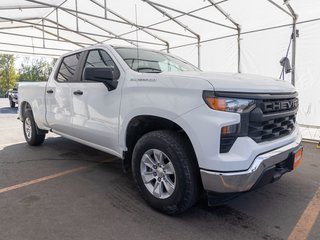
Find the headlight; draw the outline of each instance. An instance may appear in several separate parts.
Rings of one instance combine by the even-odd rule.
[[[255,102],[254,100],[247,99],[233,98],[221,97],[217,97],[213,96],[213,92],[209,92],[205,91],[203,95],[203,97],[207,105],[211,108],[215,110],[224,111],[230,112],[241,113],[249,109],[253,106],[254,106]]]

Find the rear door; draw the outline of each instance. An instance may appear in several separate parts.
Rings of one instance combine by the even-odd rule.
[[[79,69],[82,53],[80,52],[65,57],[61,60],[55,75],[48,81],[46,89],[46,100],[47,112],[46,117],[48,125],[55,131],[73,136],[72,117],[72,97],[70,84],[75,81],[79,81]]]
[[[118,130],[119,114],[121,95],[121,89],[120,84],[118,84],[116,89],[109,91],[104,83],[85,80],[84,72],[87,67],[94,68],[107,68],[112,70],[114,81],[118,81],[120,83],[124,77],[124,73],[120,73],[119,69],[110,55],[103,49],[94,49],[86,52],[86,56],[83,62],[83,66],[80,72],[82,81],[80,82],[71,84],[73,112],[72,119],[74,129],[76,137],[102,147],[110,152],[114,154],[119,152],[118,135]]]

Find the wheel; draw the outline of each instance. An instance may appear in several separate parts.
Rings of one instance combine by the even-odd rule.
[[[15,102],[13,102],[10,98],[9,102],[10,100],[10,106],[11,108],[15,108]]]
[[[45,134],[38,134],[37,131],[37,127],[33,117],[33,115],[31,111],[26,111],[23,123],[23,127],[24,135],[25,139],[29,145],[33,146],[37,146],[42,144],[43,143],[45,138]]]
[[[192,207],[198,200],[200,193],[200,181],[199,170],[194,155],[190,150],[191,146],[182,135],[171,131],[162,130],[148,133],[139,139],[134,149],[133,154],[132,163],[133,176],[140,191],[143,197],[150,206],[158,210],[167,214],[178,214],[183,212]]]

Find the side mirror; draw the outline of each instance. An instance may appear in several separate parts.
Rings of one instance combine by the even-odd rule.
[[[119,82],[112,80],[114,79],[113,72],[111,69],[107,68],[103,68],[87,67],[86,69],[85,67],[84,78],[86,80],[88,80],[100,82],[104,83],[108,89],[109,90],[113,90],[117,87],[117,83]]]

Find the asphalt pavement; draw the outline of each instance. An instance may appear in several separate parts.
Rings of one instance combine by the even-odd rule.
[[[173,217],[164,215],[153,210],[141,199],[130,174],[122,172],[121,161],[110,155],[49,133],[43,145],[38,147],[28,146],[24,141],[21,122],[17,120],[17,108],[10,109],[8,99],[0,99],[0,240],[71,239],[77,240],[86,239],[94,240],[103,239],[147,239],[162,240],[175,239],[180,240],[211,239],[289,239],[303,239],[301,236],[314,240],[320,240],[320,218],[319,214],[320,204],[320,149],[316,149],[316,144],[304,143],[304,158],[299,168],[283,177],[277,182],[243,195],[220,207],[208,207],[204,198],[193,208],[185,214]]]

